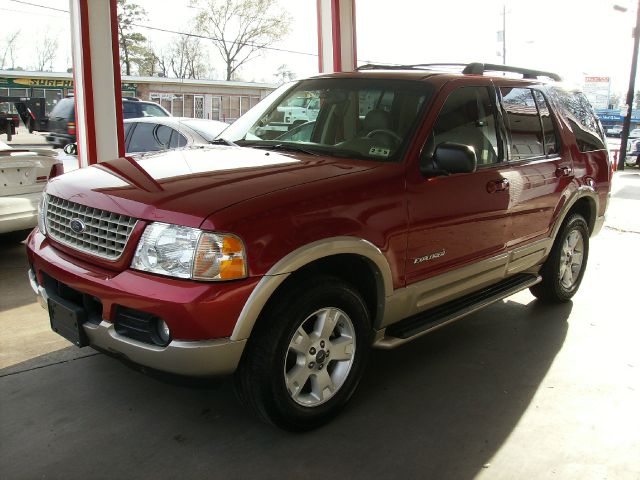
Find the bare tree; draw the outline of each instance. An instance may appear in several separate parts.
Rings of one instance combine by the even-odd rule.
[[[279,84],[283,84],[289,81],[292,81],[296,79],[296,74],[289,68],[287,64],[282,64],[277,70],[275,76]]]
[[[231,80],[239,68],[260,54],[262,50],[283,38],[288,33],[292,18],[278,7],[278,0],[192,0],[192,4],[203,9],[196,17],[198,29],[210,37],[214,45],[226,64],[226,79]]]
[[[2,53],[0,60],[0,69],[11,68],[11,69],[15,68],[15,62],[16,52],[18,45],[18,39],[21,31],[19,29],[9,34],[4,38],[3,45],[0,49]]]
[[[36,60],[37,62],[35,70],[38,71],[44,71],[48,69],[50,72],[53,68],[53,64],[58,52],[58,36],[52,36],[48,31],[42,36],[37,38],[36,48]]]
[[[169,47],[168,53],[169,59],[169,65],[174,76],[178,78],[190,78],[197,79],[203,77],[207,69],[204,60],[203,51],[200,38],[189,35],[180,35],[175,37]]]

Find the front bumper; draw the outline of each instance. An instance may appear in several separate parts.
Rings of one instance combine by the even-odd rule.
[[[174,280],[127,270],[119,273],[105,271],[66,256],[51,246],[46,238],[35,229],[28,239],[27,250],[32,268],[29,272],[29,280],[42,306],[48,308],[48,296],[43,279],[46,275],[82,293],[99,299],[103,306],[101,318],[95,323],[87,322],[82,325],[91,346],[125,358],[132,362],[158,370],[182,375],[199,376],[229,375],[236,369],[247,340],[231,341],[229,337],[235,323],[224,319],[237,318],[245,302],[259,279],[249,279],[231,284],[216,284]],[[171,329],[173,340],[165,347],[132,339],[117,332],[114,320],[118,305],[154,314],[165,320]]]
[[[98,326],[86,322],[83,327],[92,346],[124,358],[131,362],[157,370],[182,375],[203,377],[225,375],[233,373],[236,369],[247,341],[232,341],[226,338],[206,341],[172,341],[167,347],[160,347],[139,342],[120,335],[116,332],[114,324],[102,320]],[[47,297],[46,290],[37,284],[34,273],[30,269],[28,277],[42,307],[47,309]]]

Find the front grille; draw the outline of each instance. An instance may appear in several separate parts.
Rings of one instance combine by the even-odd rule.
[[[95,208],[86,206],[47,194],[46,219],[46,225],[47,233],[56,241],[80,251],[110,260],[116,260],[121,256],[130,235],[136,224],[137,219],[124,215],[118,214]],[[79,220],[85,228],[79,232],[72,230],[70,225],[73,220]]]

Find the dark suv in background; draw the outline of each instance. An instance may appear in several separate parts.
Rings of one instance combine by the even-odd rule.
[[[46,137],[47,141],[56,148],[61,148],[68,144],[76,142],[75,104],[74,97],[70,96],[59,101],[54,108],[49,116],[47,129],[49,133]],[[142,101],[136,98],[123,98],[122,102],[123,108],[123,116],[125,119],[132,118],[156,116],[166,117],[172,115],[157,103]]]

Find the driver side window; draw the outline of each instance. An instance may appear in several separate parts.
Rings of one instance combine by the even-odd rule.
[[[436,147],[445,142],[457,143],[470,146],[476,153],[478,167],[495,164],[501,161],[494,111],[494,106],[490,96],[488,87],[461,87],[451,93],[443,105],[432,131],[422,159],[422,163],[430,162]]]

